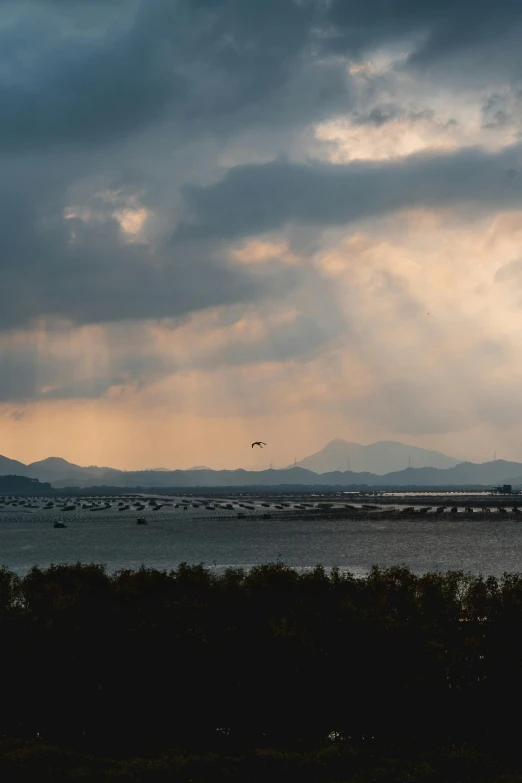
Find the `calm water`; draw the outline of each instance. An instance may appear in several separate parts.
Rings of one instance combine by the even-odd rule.
[[[146,515],[150,525],[136,526],[136,512],[69,512],[16,510],[0,512],[0,563],[21,574],[36,564],[40,566],[77,561],[104,563],[110,571],[145,566],[168,569],[183,561],[206,564],[210,568],[222,569],[228,566],[250,566],[280,559],[296,568],[310,567],[318,563],[328,566],[335,565],[361,575],[374,564],[384,565],[405,564],[417,571],[457,569],[499,575],[506,571],[522,571],[522,524],[497,514],[487,521],[462,521],[452,515],[423,517],[401,520],[383,517],[377,521],[329,520],[263,520],[254,516],[239,521],[234,513],[227,518],[201,517],[201,512],[167,509]],[[56,518],[66,520],[67,529],[55,529],[51,526]]]

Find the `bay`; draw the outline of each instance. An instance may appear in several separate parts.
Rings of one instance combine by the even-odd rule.
[[[168,508],[147,515],[149,525],[136,525],[136,512],[93,512],[79,510],[65,514],[55,511],[5,510],[0,513],[0,563],[19,574],[24,574],[34,565],[46,567],[53,563],[93,562],[104,564],[109,572],[143,566],[170,570],[181,562],[204,563],[207,567],[221,571],[228,567],[248,567],[278,560],[299,569],[321,564],[329,568],[335,566],[361,576],[373,566],[406,565],[417,573],[435,570],[461,570],[488,575],[522,570],[522,524],[510,517],[495,515],[486,520],[472,520],[449,514],[395,519],[384,511],[378,519],[330,519],[284,518],[265,520],[258,514],[237,520],[237,513],[202,516],[200,511]],[[65,529],[53,529],[55,519],[64,519],[67,525]]]

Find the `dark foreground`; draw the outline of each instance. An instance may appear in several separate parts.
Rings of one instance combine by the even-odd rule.
[[[149,570],[123,571],[111,576],[98,566],[68,566],[32,571],[21,580],[7,570],[0,571],[0,608],[2,707],[0,714],[0,776],[8,781],[258,781],[493,781],[522,780],[519,708],[522,697],[522,574],[486,579],[458,573],[414,575],[406,569],[373,570],[365,580],[317,569],[302,575],[278,563],[243,572],[235,569],[216,577],[202,567],[182,565],[170,573]]]

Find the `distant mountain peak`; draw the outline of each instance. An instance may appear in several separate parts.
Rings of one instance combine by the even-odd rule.
[[[337,439],[333,439],[327,443],[321,451],[334,447],[338,446],[342,446],[344,447],[348,446],[353,447],[358,449],[364,447],[363,445],[355,442],[347,441],[343,439]]]
[[[307,468],[318,473],[324,473],[338,471],[368,472],[382,475],[412,467],[450,468],[460,463],[460,460],[441,453],[391,440],[384,440],[366,445],[350,442],[340,439],[333,439],[324,448],[297,463],[298,466]]]
[[[60,457],[51,456],[41,460],[30,463],[30,466],[37,465],[52,465],[61,466],[70,465],[74,464]],[[79,467],[78,465],[74,467]]]

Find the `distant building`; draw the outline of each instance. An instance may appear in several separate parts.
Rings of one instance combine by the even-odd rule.
[[[499,494],[506,495],[513,494],[513,492],[512,485],[508,484],[504,484],[504,485],[496,487],[494,487],[491,491],[492,494]]]

